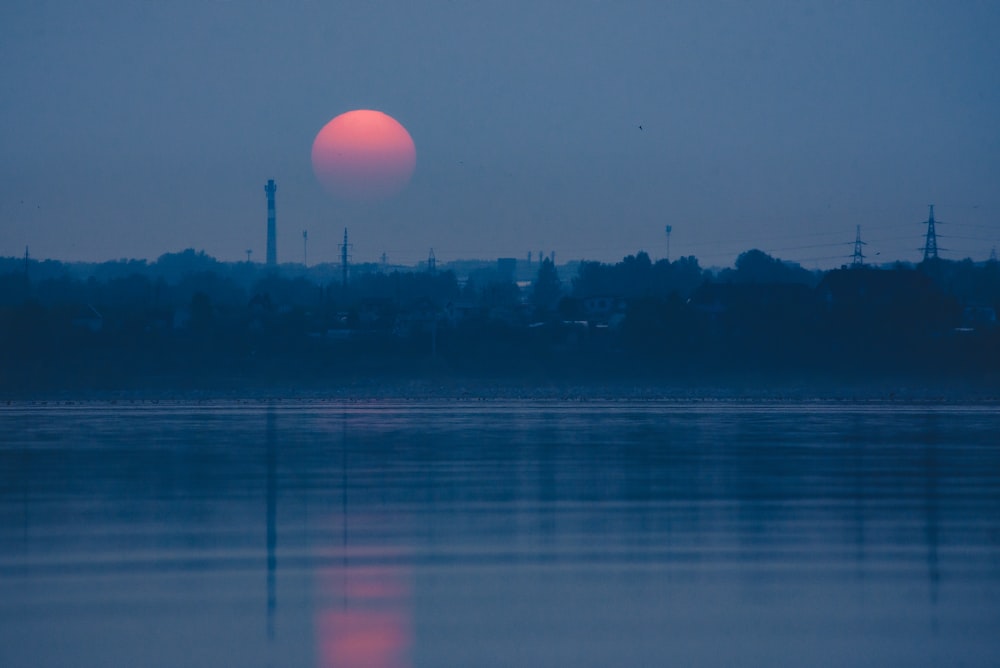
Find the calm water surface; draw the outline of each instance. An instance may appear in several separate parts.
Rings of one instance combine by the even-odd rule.
[[[0,407],[0,666],[15,667],[86,666],[888,666],[1000,666],[1000,414],[995,407],[811,403],[460,401],[425,402],[92,404]]]

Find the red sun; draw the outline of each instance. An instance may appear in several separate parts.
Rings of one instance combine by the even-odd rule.
[[[383,112],[371,110],[354,110],[336,116],[318,132],[312,146],[312,166],[317,179],[328,191],[341,198],[359,200],[372,200],[393,196],[407,185],[415,167],[416,157],[415,145],[407,130],[397,121]]]

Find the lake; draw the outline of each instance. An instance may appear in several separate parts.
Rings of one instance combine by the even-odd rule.
[[[19,403],[0,408],[0,664],[6,668],[61,666],[381,666],[995,666],[1000,664],[1000,413],[995,404],[806,401],[468,400],[359,400]]]

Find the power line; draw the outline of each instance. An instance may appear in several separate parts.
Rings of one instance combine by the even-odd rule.
[[[850,245],[851,242],[830,242],[830,243],[806,245],[801,246],[785,247],[778,248],[768,247],[768,253],[794,250],[800,250],[818,248],[825,248]]]
[[[846,260],[851,256],[845,255],[833,255],[831,256],[825,256],[801,258],[798,258],[794,260],[785,260],[789,262],[794,262],[799,264],[807,262],[813,262],[827,260]]]
[[[939,234],[937,236],[940,240],[941,238],[952,239],[958,239],[976,241],[987,243],[990,241],[981,237],[972,237],[960,235],[951,235],[953,234],[943,235]]]

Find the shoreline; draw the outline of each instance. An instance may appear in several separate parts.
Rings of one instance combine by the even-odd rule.
[[[199,402],[252,403],[451,400],[460,401],[613,401],[694,403],[720,401],[732,402],[783,403],[831,402],[897,404],[967,404],[1000,405],[1000,383],[962,379],[904,377],[838,380],[827,378],[759,378],[743,376],[715,377],[699,379],[625,378],[571,378],[429,377],[372,377],[296,383],[288,380],[261,383],[258,379],[218,378],[191,384],[165,382],[117,387],[91,388],[37,388],[19,391],[0,390],[0,405],[37,405],[41,404]]]

